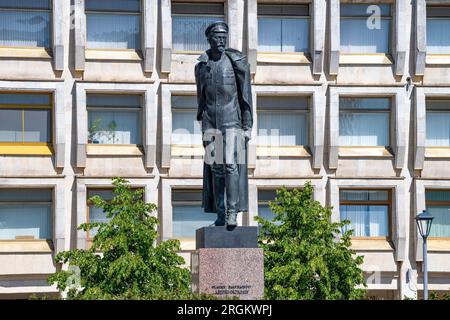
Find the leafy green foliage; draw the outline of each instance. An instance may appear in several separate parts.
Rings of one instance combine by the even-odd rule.
[[[99,228],[93,239],[91,248],[84,250],[79,249],[62,252],[57,255],[55,260],[60,263],[68,264],[70,270],[63,270],[55,273],[49,279],[49,283],[56,283],[59,290],[68,292],[68,298],[77,299],[174,299],[181,298],[185,299],[190,297],[190,271],[182,266],[185,262],[183,258],[176,253],[180,250],[180,244],[178,240],[169,240],[156,244],[158,219],[150,214],[157,209],[154,204],[144,202],[142,189],[133,191],[126,180],[119,178],[113,179],[114,197],[111,201],[105,201],[96,195],[90,199],[95,206],[101,208],[110,220],[105,223],[89,223],[83,224],[78,228],[87,231],[93,228]],[[69,266],[75,266],[79,268],[81,289],[69,288],[68,285],[74,277],[74,272]]]
[[[331,299],[362,299],[365,291],[357,286],[365,286],[364,276],[360,266],[363,261],[363,257],[354,255],[355,252],[350,249],[351,243],[351,230],[342,234],[341,230],[350,221],[345,221],[337,223],[331,222],[331,209],[324,207],[317,201],[313,200],[313,188],[308,182],[301,191],[296,189],[289,191],[285,188],[277,190],[277,199],[269,204],[275,218],[271,222],[261,217],[255,218],[261,225],[259,244],[264,251],[265,286],[265,298],[270,299],[314,299],[318,300]]]
[[[440,294],[437,292],[432,291],[429,296],[429,300],[450,300],[450,292],[445,292]]]

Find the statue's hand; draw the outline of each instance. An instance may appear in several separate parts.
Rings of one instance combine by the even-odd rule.
[[[251,140],[251,131],[249,130],[244,130],[244,136],[246,140]]]

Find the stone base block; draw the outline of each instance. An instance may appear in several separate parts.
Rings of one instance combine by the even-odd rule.
[[[203,227],[196,230],[196,249],[205,248],[257,248],[258,246],[257,240],[258,234],[258,227],[242,226],[231,228],[224,226],[210,226],[208,227]]]
[[[194,293],[204,293],[214,295],[220,298],[231,297],[237,297],[243,300],[247,300],[262,299],[264,292],[263,250],[259,248],[203,248],[195,251],[192,256],[192,288]]]

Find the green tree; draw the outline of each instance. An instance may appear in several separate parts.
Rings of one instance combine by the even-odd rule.
[[[355,252],[350,249],[351,243],[351,231],[341,232],[342,228],[350,221],[345,221],[337,223],[331,222],[331,208],[324,207],[317,201],[313,200],[313,189],[310,183],[306,183],[302,190],[295,189],[290,191],[285,188],[277,189],[277,198],[269,204],[274,216],[272,221],[259,217],[254,218],[262,225],[258,242],[264,253],[265,285],[265,298],[270,299],[293,299],[297,300],[310,299],[320,300],[329,299],[360,299],[364,297],[365,290],[357,285],[365,286],[364,276],[360,266],[363,261],[363,257],[354,255]]]
[[[178,240],[169,240],[156,244],[158,219],[150,214],[156,210],[155,204],[143,202],[143,189],[133,190],[127,180],[119,178],[113,179],[114,197],[111,201],[105,201],[96,195],[90,199],[96,207],[102,208],[110,220],[105,223],[91,223],[83,224],[78,228],[87,231],[93,228],[99,228],[93,239],[92,247],[87,250],[76,249],[60,253],[55,257],[56,262],[68,264],[69,270],[62,270],[49,277],[49,283],[56,283],[59,290],[68,292],[68,299],[166,299],[187,298],[190,294],[190,271],[182,266],[185,260],[176,253],[180,250],[180,244]],[[75,276],[74,267],[79,268],[80,290],[68,286]]]

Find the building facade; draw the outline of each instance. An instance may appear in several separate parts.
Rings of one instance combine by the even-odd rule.
[[[195,120],[196,107],[194,69],[198,56],[208,47],[202,31],[211,21],[224,20],[230,27],[229,46],[245,52],[251,65],[254,108],[254,125],[249,147],[249,213],[239,216],[240,225],[257,225],[253,218],[257,214],[269,217],[268,201],[273,200],[278,187],[300,188],[309,180],[313,186],[315,199],[333,208],[333,220],[349,219],[354,233],[353,248],[365,258],[363,264],[370,296],[389,299],[416,298],[422,295],[422,244],[413,218],[425,208],[436,217],[429,242],[429,290],[450,291],[450,75],[450,1],[362,0],[189,0],[46,0],[0,1],[0,298],[21,298],[33,293],[56,293],[56,287],[46,284],[46,278],[61,267],[52,261],[56,253],[75,248],[88,248],[91,235],[76,228],[85,221],[103,221],[105,215],[87,203],[92,194],[111,197],[111,177],[127,178],[135,188],[145,188],[145,199],[158,205],[160,239],[179,238],[182,244],[182,254],[189,266],[196,228],[211,223],[216,218],[200,210],[203,152],[199,125]]]

